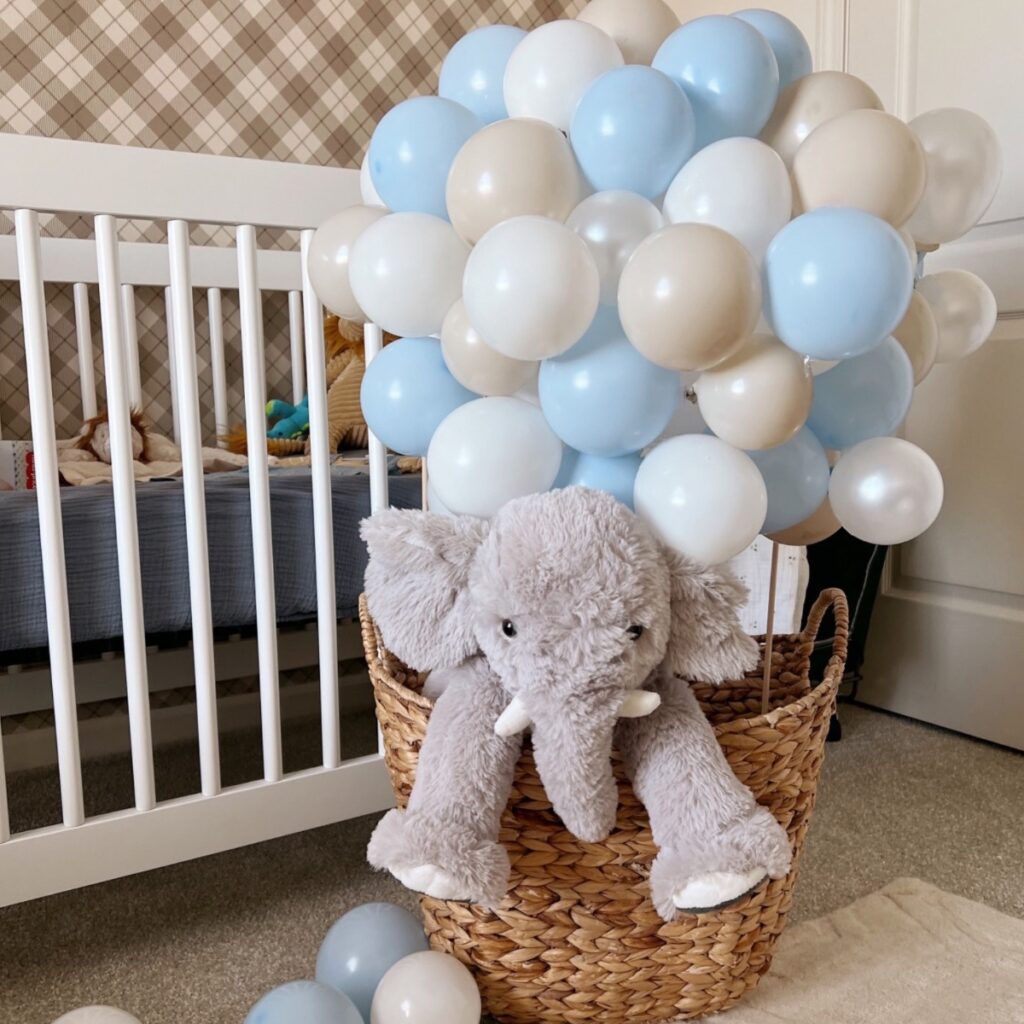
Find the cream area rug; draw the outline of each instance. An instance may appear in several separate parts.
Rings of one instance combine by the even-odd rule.
[[[819,919],[799,924],[782,935],[772,968],[751,996],[738,1006],[714,1019],[726,1024],[1024,1024],[1024,922],[915,879],[898,879],[875,893]]]

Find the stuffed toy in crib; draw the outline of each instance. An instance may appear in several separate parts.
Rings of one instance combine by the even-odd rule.
[[[734,776],[686,679],[714,682],[739,677],[757,664],[757,645],[741,629],[737,614],[744,590],[723,571],[699,567],[663,547],[636,515],[605,492],[572,488],[515,499],[490,520],[391,509],[364,521],[361,531],[371,553],[365,582],[368,605],[388,648],[413,668],[431,672],[426,691],[436,698],[407,810],[389,811],[369,841],[368,860],[415,890],[437,897],[497,906],[507,890],[510,862],[497,837],[525,730],[531,729],[534,759],[551,804],[571,833],[586,842],[600,842],[615,826],[618,796],[610,755],[618,749],[634,789],[648,811],[658,852],[650,877],[653,902],[661,917],[722,907],[790,869],[791,852],[785,831]]]

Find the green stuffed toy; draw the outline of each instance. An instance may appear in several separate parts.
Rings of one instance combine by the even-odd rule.
[[[266,407],[266,413],[269,418],[277,418],[277,422],[268,430],[266,437],[276,439],[301,439],[308,436],[309,427],[308,393],[297,406],[279,399],[270,400]]]

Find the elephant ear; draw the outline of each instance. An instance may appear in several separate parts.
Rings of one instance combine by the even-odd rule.
[[[361,522],[361,535],[369,550],[369,561],[365,577],[365,590],[369,609],[389,650],[414,669],[425,671],[457,665],[477,651],[468,601],[467,584],[471,562],[488,529],[486,521],[470,517],[452,517],[423,511],[394,509],[381,512]]]
[[[724,568],[705,568],[672,551],[667,554],[671,584],[671,617],[666,662],[672,673],[688,679],[714,683],[739,678],[757,665],[759,657],[758,643],[744,632],[738,615],[747,595],[747,589]]]

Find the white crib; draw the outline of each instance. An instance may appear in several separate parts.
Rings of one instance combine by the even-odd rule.
[[[20,282],[45,597],[49,658],[63,824],[11,835],[0,734],[0,907],[381,810],[393,802],[381,753],[342,762],[339,707],[338,648],[322,311],[305,273],[305,256],[314,227],[345,206],[360,201],[357,171],[0,135],[0,207],[14,211],[16,235],[0,239],[0,275]],[[103,362],[111,438],[114,505],[135,807],[91,819],[84,814],[76,689],[63,539],[44,284],[46,280],[73,284],[77,322],[88,325],[88,283],[99,284]],[[201,793],[157,803],[154,782],[150,668],[144,624],[129,411],[142,394],[132,288],[139,285],[166,286],[175,432],[182,454],[192,630],[191,656],[175,651],[174,679],[187,656],[196,692]],[[192,288],[208,291],[214,420],[219,433],[228,425],[220,302],[222,289],[239,289],[246,434],[250,440],[249,485],[257,606],[255,662],[259,669],[263,780],[225,789],[220,782],[218,714]],[[293,398],[309,391],[322,762],[316,769],[287,774],[282,769],[279,669],[283,666],[275,604],[268,461],[261,455],[266,401],[261,289],[289,293]],[[40,238],[39,213],[82,214],[94,218],[95,240]],[[167,222],[167,246],[118,242],[118,218]],[[83,413],[97,412],[88,327],[77,331]],[[189,246],[189,224],[222,224],[235,230],[234,250]],[[299,231],[300,252],[257,251],[256,231],[263,227]],[[383,448],[371,439],[371,495],[374,509],[388,502]],[[379,351],[380,331],[367,325],[367,359]]]

